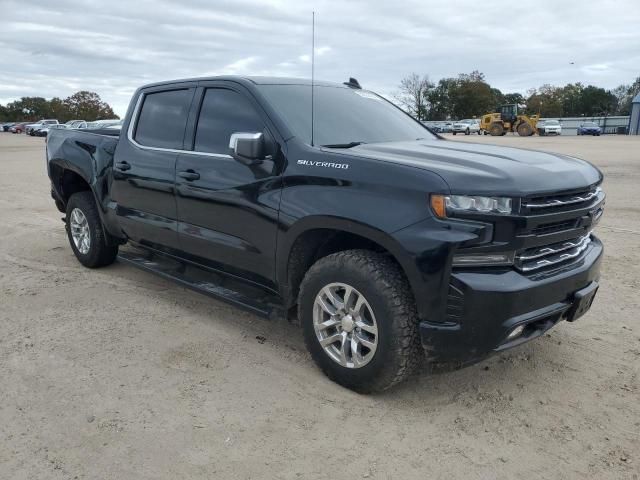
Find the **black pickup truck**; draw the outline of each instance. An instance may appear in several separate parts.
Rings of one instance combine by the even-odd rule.
[[[134,95],[120,133],[53,130],[47,140],[47,166],[56,205],[64,214],[71,248],[81,263],[91,268],[107,265],[119,259],[267,317],[280,316],[299,319],[311,357],[330,378],[359,392],[381,391],[406,378],[426,352],[427,360],[464,365],[538,337],[563,319],[572,322],[588,310],[597,290],[603,246],[592,232],[602,214],[605,200],[600,171],[583,160],[563,155],[444,140],[383,98],[362,88],[354,79],[342,84],[278,78],[217,77],[156,83],[142,87]]]

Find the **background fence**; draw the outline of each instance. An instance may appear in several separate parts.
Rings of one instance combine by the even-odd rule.
[[[601,117],[575,117],[553,118],[545,118],[540,120],[558,120],[562,126],[562,135],[577,135],[577,129],[583,122],[592,122],[601,127],[603,134],[628,134],[629,116],[603,116]]]
[[[578,127],[585,122],[593,122],[602,128],[602,134],[629,134],[629,116],[602,116],[600,117],[567,117],[561,118],[555,117],[543,118],[540,120],[558,120],[562,126],[562,135],[576,135]],[[423,123],[429,126],[442,123],[445,121],[426,121]],[[446,121],[451,123],[454,121]]]

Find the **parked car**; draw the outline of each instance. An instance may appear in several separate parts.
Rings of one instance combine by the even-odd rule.
[[[14,123],[16,122],[8,122],[2,124],[1,128],[3,132],[9,132],[11,127],[16,124]]]
[[[456,135],[458,133],[464,133],[465,135],[469,135],[472,133],[476,133],[480,136],[481,132],[479,120],[475,119],[465,119],[453,123],[452,130],[453,135]]]
[[[45,137],[47,137],[50,131],[56,129],[64,129],[68,128],[66,124],[48,124],[50,125],[45,125],[35,130],[34,131],[34,136]]]
[[[550,120],[542,120],[537,123],[536,127],[539,135],[543,136],[548,135],[561,135],[562,127],[561,123],[557,120],[553,120],[549,119]]]
[[[109,119],[107,120],[98,120],[90,122],[87,122],[84,128],[89,129],[103,129],[111,126],[123,124],[121,119]]]
[[[21,123],[17,123],[13,125],[10,129],[10,133],[20,134],[24,132],[26,127],[30,122],[23,122]]]
[[[443,133],[451,133],[453,130],[453,123],[451,122],[443,122],[442,125]]]
[[[34,123],[33,123],[26,125],[25,129],[25,133],[26,133],[33,136],[34,134],[34,130],[38,128],[42,127],[46,125],[56,124],[60,123],[55,119],[44,119]]]
[[[424,122],[423,123],[434,132],[437,133],[442,133],[442,124],[437,122],[432,122],[428,123]]]
[[[452,131],[452,123],[450,122],[439,122],[432,125],[432,130],[438,133],[451,133]]]
[[[592,231],[604,212],[603,174],[588,162],[558,154],[490,145],[461,144],[438,138],[396,106],[352,81],[345,85],[318,81],[314,92],[317,108],[311,129],[311,83],[307,80],[227,76],[146,85],[135,92],[120,134],[111,136],[75,129],[51,129],[45,152],[52,197],[65,218],[69,246],[80,263],[92,269],[120,260],[268,318],[297,315],[312,358],[332,380],[360,392],[385,390],[408,376],[427,351],[429,360],[463,365],[533,340],[564,320],[574,322],[589,309],[597,290],[603,246]]]
[[[87,121],[83,120],[71,120],[65,123],[65,124],[67,128],[86,128]]]
[[[600,136],[602,131],[600,126],[593,122],[584,122],[578,127],[577,131],[577,135],[587,135]]]

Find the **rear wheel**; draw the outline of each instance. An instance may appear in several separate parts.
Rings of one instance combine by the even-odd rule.
[[[504,134],[504,128],[502,124],[500,123],[494,123],[490,125],[489,130],[489,134],[493,136],[500,136]]]
[[[456,135],[456,131],[451,132],[454,134],[452,135]]]
[[[477,132],[478,135],[481,135],[482,133],[483,132],[479,129]]]
[[[529,136],[533,135],[533,131],[531,127],[528,123],[522,122],[517,126],[516,130],[519,136]]]
[[[77,259],[86,267],[95,268],[108,265],[114,262],[118,252],[118,245],[108,245],[106,237],[93,197],[90,191],[82,191],[72,195],[67,203],[66,214],[66,229],[71,247]]]
[[[359,392],[366,393],[385,390],[409,376],[419,362],[422,353],[418,337],[418,324],[415,303],[408,284],[398,265],[385,255],[367,250],[349,250],[330,255],[321,259],[310,268],[302,283],[299,296],[298,311],[306,344],[315,362],[330,379],[346,387]]]

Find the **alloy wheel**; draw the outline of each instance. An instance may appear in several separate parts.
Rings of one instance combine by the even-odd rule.
[[[361,368],[370,362],[373,358],[377,348],[379,335],[376,319],[370,304],[362,294],[351,286],[343,283],[332,283],[322,288],[315,298],[313,309],[313,324],[317,339],[327,355],[336,362],[346,368]]]
[[[79,208],[74,208],[70,215],[70,224],[71,234],[75,247],[81,254],[85,255],[89,252],[91,244],[90,232],[87,219],[83,212]]]

